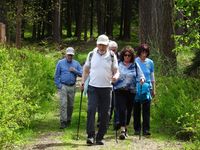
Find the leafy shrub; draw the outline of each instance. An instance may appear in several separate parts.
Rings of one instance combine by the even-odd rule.
[[[7,149],[15,141],[16,141],[18,136],[17,131],[25,126],[29,125],[35,114],[40,107],[41,103],[46,100],[51,100],[51,95],[55,93],[55,89],[53,81],[53,77],[54,69],[55,65],[52,59],[35,52],[32,52],[24,49],[20,51],[16,49],[7,49],[0,47],[0,94],[0,149],[3,148]]]
[[[159,128],[165,130],[169,131],[174,134],[175,132],[177,136],[177,137],[186,140],[199,138],[200,134],[200,109],[199,111],[200,103],[200,97],[198,88],[199,88],[200,81],[196,79],[179,77],[159,77],[157,80],[157,92],[158,94],[156,98],[157,102],[154,102],[155,106],[153,112],[153,119],[155,122],[155,124],[158,124]]]

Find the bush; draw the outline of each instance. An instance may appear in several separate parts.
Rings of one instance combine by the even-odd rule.
[[[1,92],[0,99],[0,148],[7,148],[16,140],[18,136],[17,131],[22,128],[29,125],[35,114],[40,107],[41,103],[46,100],[51,100],[51,95],[55,93],[55,87],[53,81],[53,76],[55,65],[54,61],[46,56],[44,56],[38,53],[29,51],[24,49],[22,50],[12,49],[7,49],[0,47],[0,88]]]
[[[200,97],[198,87],[199,89],[200,81],[197,79],[177,77],[159,77],[157,80],[157,92],[158,94],[156,98],[157,100],[158,101],[154,102],[155,106],[153,110],[153,119],[155,122],[155,124],[158,124],[158,128],[167,131],[174,134],[175,132],[177,137],[182,139],[184,140],[195,139],[200,137],[200,109],[199,111],[200,103]]]

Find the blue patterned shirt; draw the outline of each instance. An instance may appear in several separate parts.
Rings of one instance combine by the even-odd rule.
[[[77,75],[78,76],[82,77],[82,68],[79,62],[75,60],[70,61],[70,62],[65,58],[63,59],[58,61],[58,62],[56,67],[55,76],[54,80],[57,87],[59,90],[62,86],[62,84],[75,84],[76,82]],[[69,69],[71,67],[75,68],[75,71],[74,72],[70,72]]]
[[[126,88],[127,89],[133,91],[135,91],[136,86],[136,82],[139,82],[141,78],[145,78],[143,73],[140,68],[138,64],[137,67],[137,74],[136,71],[135,63],[132,63],[128,65],[130,66],[125,66],[123,62],[119,62],[119,68],[120,76],[119,78],[114,85],[114,89]]]

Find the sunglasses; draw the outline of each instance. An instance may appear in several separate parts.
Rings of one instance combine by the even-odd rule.
[[[124,57],[131,57],[131,55],[129,54],[125,54]]]

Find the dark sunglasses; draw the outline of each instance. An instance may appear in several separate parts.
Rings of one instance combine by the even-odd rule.
[[[125,54],[124,57],[131,57],[131,55],[127,54]]]

